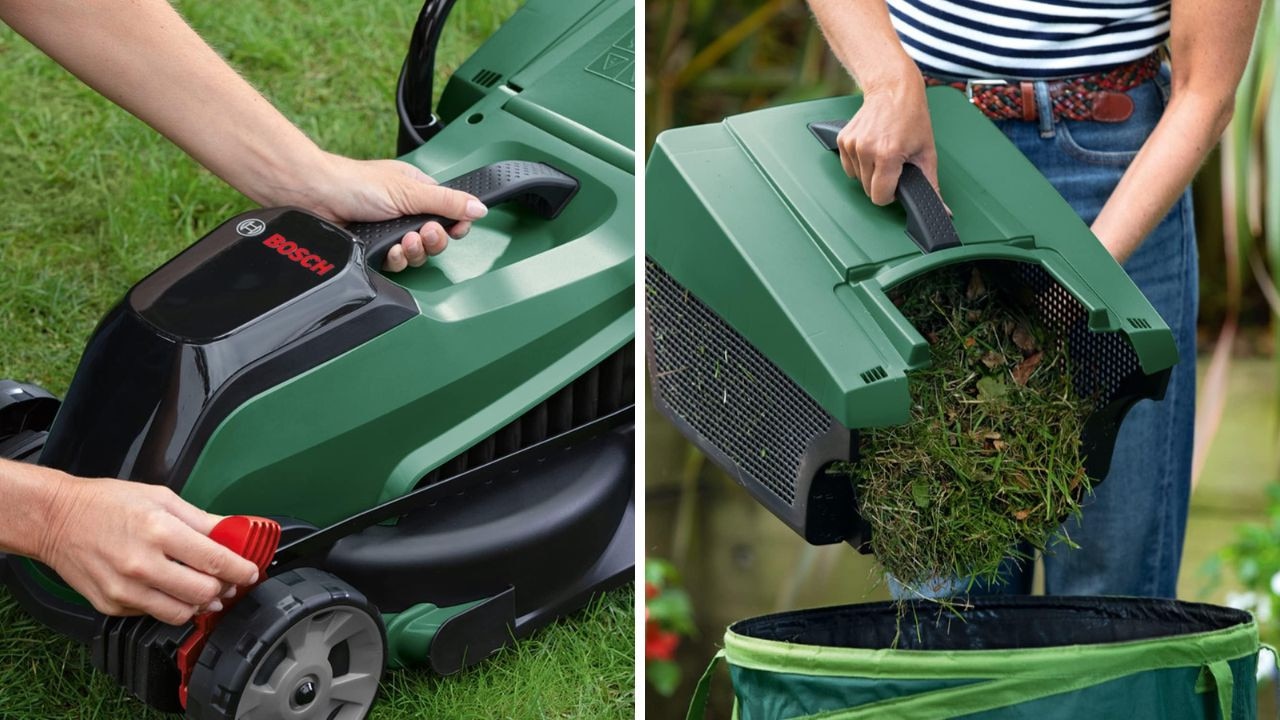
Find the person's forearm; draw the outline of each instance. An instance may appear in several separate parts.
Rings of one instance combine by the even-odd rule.
[[[308,191],[298,183],[311,178],[322,181],[328,156],[232,69],[191,28],[165,0],[0,0],[0,18],[86,83],[169,138],[215,174],[257,202],[281,203],[297,192],[300,201]]]
[[[922,85],[923,81],[917,67],[904,50],[892,26],[887,5],[883,0],[807,0],[833,52],[865,92],[898,87],[907,82]]]
[[[1110,253],[1120,262],[1126,261],[1161,221],[1190,183],[1205,158],[1217,142],[1230,116],[1231,96],[1175,97],[1092,225],[1092,229]]]
[[[36,557],[40,555],[43,537],[49,522],[49,512],[65,477],[61,472],[36,466],[0,459],[0,552]]]
[[[1172,93],[1166,111],[1093,224],[1094,232],[1113,255],[1122,262],[1133,253],[1175,203],[1221,135],[1230,120],[1236,89],[1248,59],[1251,44],[1245,38],[1253,38],[1261,0],[1172,0],[1170,42],[1172,61]]]

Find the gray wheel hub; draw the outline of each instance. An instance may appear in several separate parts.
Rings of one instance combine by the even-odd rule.
[[[359,720],[365,717],[376,695],[382,660],[381,635],[376,622],[366,613],[354,607],[338,606],[320,610],[303,617],[278,638],[254,671],[240,699],[235,716],[238,720]]]

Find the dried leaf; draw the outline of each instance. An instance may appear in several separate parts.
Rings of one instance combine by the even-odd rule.
[[[1030,515],[1030,510],[1019,510],[1014,513],[1014,516],[1017,520],[1022,521],[1026,520]]]
[[[1015,345],[1027,355],[1039,349],[1035,339],[1027,327],[1020,323],[1012,330],[1011,337]]]
[[[982,363],[989,369],[993,370],[1005,364],[1006,360],[1003,355],[994,351],[988,351],[981,359]]]
[[[964,348],[969,348],[973,347],[976,343],[976,339],[970,336],[965,338],[964,343]]]
[[[965,316],[967,321],[971,323],[976,323],[981,319],[982,315],[978,310],[968,310]]]
[[[988,431],[979,435],[979,439],[983,442],[983,449],[986,455],[1001,451],[1007,448],[1007,444],[1002,440],[1002,434],[998,432]]]
[[[976,267],[972,271],[969,283],[966,292],[966,298],[971,301],[981,297],[985,295],[987,291],[981,274]]]
[[[1015,383],[1020,386],[1025,386],[1031,376],[1043,358],[1043,353],[1038,350],[1020,362],[1012,371],[1012,376]]]

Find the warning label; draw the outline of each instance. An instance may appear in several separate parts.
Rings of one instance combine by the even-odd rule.
[[[614,81],[630,89],[634,89],[635,43],[634,30],[629,30],[596,58],[585,68],[587,72]]]

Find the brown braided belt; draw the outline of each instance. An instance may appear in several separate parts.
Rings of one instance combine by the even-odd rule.
[[[1139,60],[1086,76],[1048,81],[1048,87],[1054,113],[1057,118],[1072,120],[1091,120],[1103,122],[1122,122],[1132,115],[1134,108],[1133,100],[1125,93],[1156,76],[1161,65],[1161,54],[1157,51]],[[990,118],[998,120],[1019,119],[1030,122],[1037,120],[1034,80],[979,80],[957,81],[938,78],[925,75],[926,86],[947,85],[965,91],[971,102]]]

